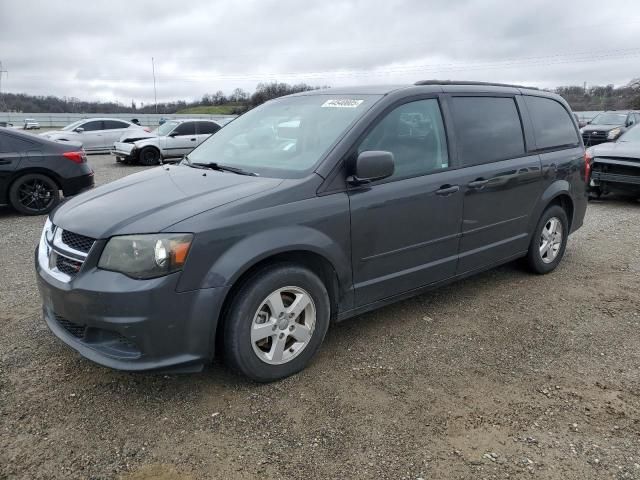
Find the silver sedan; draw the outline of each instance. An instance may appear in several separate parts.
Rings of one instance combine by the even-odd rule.
[[[131,130],[149,131],[149,130],[131,122],[124,120],[112,118],[91,118],[77,121],[69,125],[58,131],[51,131],[40,134],[51,140],[80,142],[86,152],[94,152],[109,151],[114,142],[118,140],[126,131]]]

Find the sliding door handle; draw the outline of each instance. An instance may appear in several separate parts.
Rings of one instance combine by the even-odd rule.
[[[449,184],[439,187],[441,188],[435,191],[436,195],[442,196],[446,196],[450,195],[459,191],[460,187],[457,185],[447,185]]]
[[[479,189],[483,188],[488,182],[488,181],[489,180],[480,178],[467,184],[469,188]]]

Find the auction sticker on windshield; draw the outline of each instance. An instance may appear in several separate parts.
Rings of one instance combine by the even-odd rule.
[[[363,100],[351,99],[332,99],[327,101],[320,107],[327,108],[356,108],[363,103]]]

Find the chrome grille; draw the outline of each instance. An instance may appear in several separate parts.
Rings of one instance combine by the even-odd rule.
[[[89,237],[74,233],[67,230],[63,230],[61,237],[63,243],[68,246],[77,251],[85,253],[85,254],[89,252],[95,241],[94,239]]]
[[[41,267],[58,280],[64,282],[69,282],[79,273],[88,254],[95,242],[92,238],[64,230],[56,226],[48,219],[47,219],[39,245],[38,261]]]
[[[56,268],[61,272],[73,278],[79,271],[83,263],[83,262],[78,261],[64,257],[55,253],[53,254],[56,255]]]

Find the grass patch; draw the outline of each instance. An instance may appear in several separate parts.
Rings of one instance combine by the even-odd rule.
[[[237,104],[224,104],[226,105],[208,106],[200,106],[183,109],[177,112],[179,114],[197,114],[224,115],[233,114],[234,110],[240,106]]]

